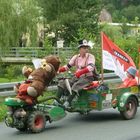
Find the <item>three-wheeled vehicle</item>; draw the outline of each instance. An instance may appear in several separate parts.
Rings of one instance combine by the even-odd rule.
[[[106,83],[106,81],[103,82],[105,83],[100,83],[99,85],[95,84],[95,80],[91,85],[86,88],[82,89],[79,93],[79,94],[72,102],[71,107],[67,109],[63,107],[63,102],[55,97],[48,97],[48,98],[38,102],[37,104],[29,105],[25,102],[17,98],[7,98],[5,99],[5,103],[8,107],[8,109],[7,114],[5,118],[5,122],[8,127],[16,128],[20,131],[30,131],[36,133],[41,132],[45,127],[47,122],[51,123],[52,122],[60,119],[66,116],[66,112],[77,112],[81,114],[87,114],[91,111],[93,110],[97,110],[101,111],[105,109],[111,108],[118,109],[118,110],[123,118],[127,120],[132,119],[133,119],[137,111],[137,107],[139,106],[140,86],[136,86],[125,88],[118,88],[118,83]],[[48,104],[48,101],[53,99],[58,101],[59,103],[58,105]]]

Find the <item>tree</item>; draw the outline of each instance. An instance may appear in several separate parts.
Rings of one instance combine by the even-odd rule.
[[[27,32],[30,34],[30,38],[33,46],[34,43],[35,45],[36,37],[36,32],[37,28],[36,28],[38,20],[40,16],[40,10],[38,6],[38,4],[36,0],[0,0],[0,32],[1,30],[0,39],[0,48],[2,49],[6,48],[7,49],[10,47],[14,47],[19,46],[19,39],[22,34]]]
[[[140,1],[138,0],[102,0],[102,2],[104,6],[112,15],[113,22],[123,22],[125,18],[126,19],[128,20],[125,22],[131,22],[135,20],[135,17],[138,17],[140,20],[140,14],[139,16],[140,8]]]
[[[137,20],[136,19],[137,16],[140,20],[140,14],[139,16],[140,9],[140,5],[137,6],[131,5],[121,10],[121,15],[125,16],[128,20],[130,22]],[[139,20],[138,19],[138,21],[139,21]]]
[[[98,17],[100,10],[100,0],[76,0],[39,0],[40,5],[41,5],[44,10],[44,17],[45,17],[48,24],[49,24],[56,34],[56,39],[59,37],[65,39],[65,42],[69,43],[69,42],[79,38],[78,34],[78,30],[81,29],[87,29],[84,31],[92,33],[94,37],[97,33],[98,35]]]

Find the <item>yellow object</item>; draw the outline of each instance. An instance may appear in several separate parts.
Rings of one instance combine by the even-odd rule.
[[[45,59],[42,59],[41,64],[41,68],[45,69],[50,72],[51,70],[51,66],[47,63]]]
[[[131,86],[131,92],[134,93],[138,93],[138,91],[139,91],[137,86],[133,86],[132,88]]]

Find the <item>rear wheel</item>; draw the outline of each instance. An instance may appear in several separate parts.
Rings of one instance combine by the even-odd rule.
[[[125,110],[124,111],[120,111],[120,113],[124,119],[129,120],[129,119],[133,119],[137,111],[137,102],[135,97],[129,97],[127,100],[127,101],[125,105]]]
[[[45,130],[46,120],[46,119],[43,113],[44,112],[37,111],[35,111],[30,114],[27,122],[29,130],[34,133],[38,133],[42,131],[44,128]]]

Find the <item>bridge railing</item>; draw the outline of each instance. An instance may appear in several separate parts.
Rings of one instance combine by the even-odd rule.
[[[11,47],[10,49],[4,50],[1,51],[1,56],[4,57],[38,57],[45,54],[46,49],[45,48],[33,47],[20,47],[22,48],[18,47]]]
[[[50,54],[60,55],[63,54],[71,54],[73,51],[71,47],[67,47],[61,48],[53,47],[50,49],[49,49],[42,47],[12,47],[8,49],[4,49],[0,51],[0,56],[3,57],[42,57],[46,55],[47,53],[48,55],[48,50]]]
[[[27,63],[31,63],[33,58],[42,58],[50,54],[59,56],[61,58],[65,60],[65,61],[70,59],[74,52],[74,50],[70,47],[59,48],[53,47],[51,49],[35,47],[21,47],[23,48],[17,47],[12,47],[12,48],[4,50],[0,50],[0,64],[1,62],[4,63],[20,64]]]

